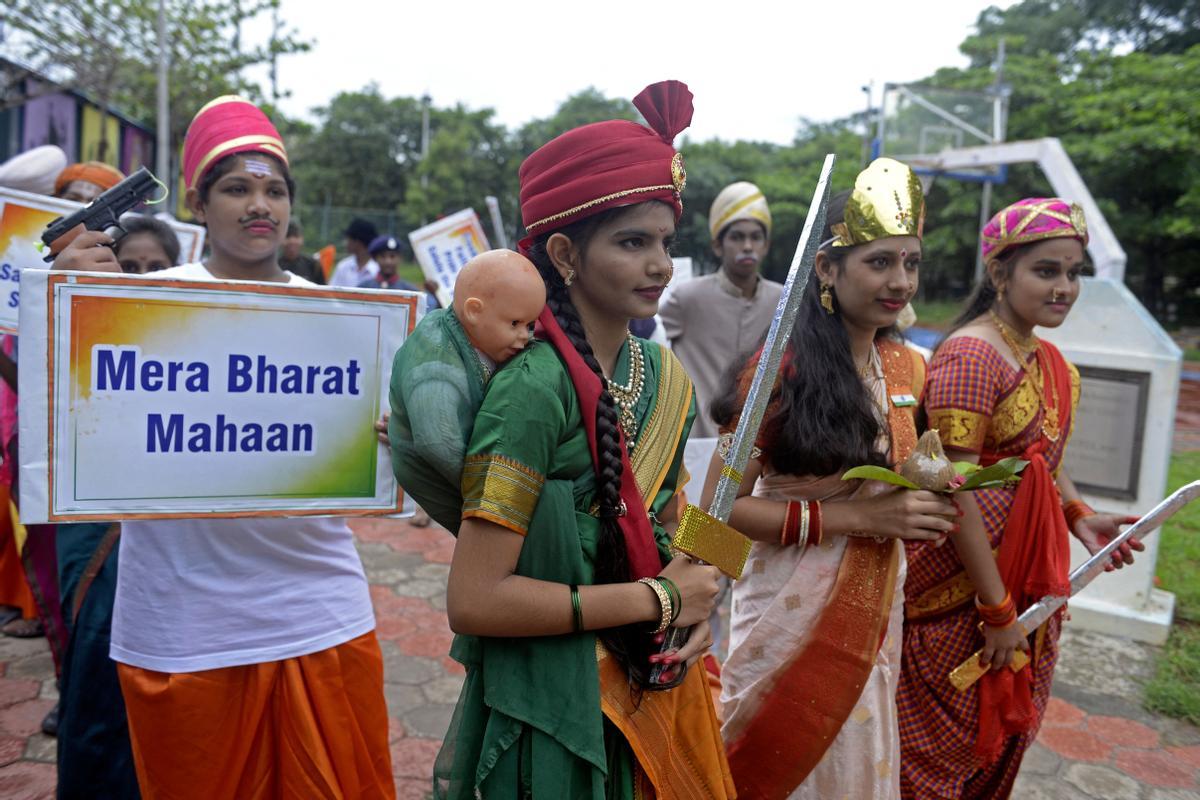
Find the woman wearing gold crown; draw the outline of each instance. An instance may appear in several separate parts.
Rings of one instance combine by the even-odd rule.
[[[951,547],[910,546],[899,709],[902,746],[902,788],[905,798],[1004,798],[1010,792],[1024,752],[1035,738],[1049,697],[1061,621],[1057,615],[1036,631],[1020,630],[1016,615],[1045,594],[1068,594],[1069,530],[1093,553],[1106,544],[1124,518],[1091,512],[1061,466],[1079,395],[1079,375],[1054,346],[1035,337],[1033,328],[1061,326],[1079,294],[1087,232],[1080,207],[1057,198],[1029,198],[999,212],[982,231],[982,252],[988,269],[965,309],[933,357],[924,403],[929,429],[937,429],[950,459],[989,464],[1013,455],[1030,461],[1016,487],[979,490],[962,496],[962,529]],[[982,646],[981,661],[993,667],[974,687],[960,693],[948,680],[949,673]],[[1016,672],[1007,668],[1017,650],[1029,652],[1033,663]],[[1121,548],[1109,569],[1133,562],[1129,547]]]
[[[917,287],[925,200],[918,180],[905,164],[879,158],[857,177],[854,190],[831,199],[826,230],[783,363],[781,375],[729,523],[755,541],[744,576],[734,585],[730,655],[724,666],[723,733],[739,797],[888,800],[899,797],[899,749],[894,697],[899,676],[905,558],[898,539],[941,540],[954,526],[955,508],[947,499],[925,491],[889,491],[840,479],[845,470],[862,464],[893,465],[905,460],[917,442],[914,413],[926,370],[921,355],[903,345],[894,326]],[[726,435],[735,427],[758,357],[744,367],[737,385],[715,406],[714,417]],[[705,491],[711,495],[721,468],[715,458]]]

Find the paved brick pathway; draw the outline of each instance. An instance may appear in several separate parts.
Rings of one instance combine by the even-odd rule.
[[[1180,390],[1175,422],[1173,447],[1176,452],[1200,450],[1200,381],[1184,379],[1180,384]],[[1192,362],[1184,365],[1194,371],[1200,371],[1200,364]]]
[[[1200,728],[1149,714],[1140,707],[1138,686],[1152,672],[1155,649],[1091,633],[1068,633],[1047,720],[1038,744],[1028,756],[1013,797],[1022,800],[1200,800]],[[428,796],[432,764],[458,695],[463,670],[446,656],[452,638],[444,615],[444,588],[454,541],[439,528],[417,529],[395,519],[353,521],[378,617],[378,633],[385,661],[385,689],[391,717],[391,746],[399,799],[422,800]],[[55,740],[40,733],[40,720],[56,698],[51,661],[44,640],[18,640],[0,636],[0,799],[29,800],[53,797]]]

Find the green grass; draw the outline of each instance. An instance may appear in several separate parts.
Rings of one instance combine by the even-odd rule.
[[[1176,615],[1171,634],[1157,665],[1156,674],[1146,688],[1146,706],[1151,710],[1200,725],[1200,503],[1193,503],[1179,512],[1162,529],[1157,571],[1162,587],[1176,594]],[[1200,476],[1200,452],[1174,453],[1170,467],[1168,493]]]
[[[946,330],[962,309],[962,303],[958,301],[926,301],[912,303],[918,319],[917,324],[923,327],[936,330]]]
[[[1200,348],[1184,348],[1183,357],[1184,361],[1193,362],[1200,362]]]

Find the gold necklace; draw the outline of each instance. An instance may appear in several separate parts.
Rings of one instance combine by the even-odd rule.
[[[1002,319],[994,310],[989,310],[992,321],[1004,340],[1015,353],[1024,355],[1018,359],[1022,364],[1029,355],[1038,349],[1039,341],[1036,335],[1031,333],[1027,336],[1022,336]]]
[[[644,387],[644,356],[640,343],[631,334],[628,338],[630,367],[629,382],[624,386],[611,379],[606,379],[607,388],[619,409],[619,421],[626,438],[628,449],[633,450],[633,441],[637,433],[637,426],[635,408]]]
[[[1038,398],[1043,414],[1041,430],[1051,442],[1056,442],[1061,434],[1058,411],[1058,398],[1055,383],[1051,380],[1051,402],[1048,403],[1043,389],[1044,379],[1040,356],[1037,352],[1040,344],[1036,336],[1032,334],[1022,340],[994,311],[990,311],[992,320],[1002,338],[1010,349],[1019,364],[1025,367],[1025,374],[1023,378],[1031,384]],[[1035,354],[1033,360],[1029,361],[1030,354]]]

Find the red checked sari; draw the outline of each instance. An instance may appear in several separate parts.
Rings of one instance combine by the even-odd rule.
[[[973,588],[953,547],[909,543],[902,673],[898,697],[902,760],[901,788],[904,798],[1007,798],[1024,753],[1036,737],[1049,696],[1061,621],[1057,616],[1031,635],[1033,664],[1015,675],[1010,670],[994,671],[966,692],[956,691],[947,675],[983,645]],[[976,491],[975,496],[1005,584],[1021,610],[1066,580],[1067,530],[1053,478],[1060,465],[1073,422],[1079,391],[1078,372],[1046,341],[1029,360],[1037,358],[1048,403],[1057,398],[1060,433],[1053,442],[1042,430],[1044,409],[1028,370],[1012,368],[991,344],[972,337],[958,337],[941,346],[931,364],[924,402],[929,428],[938,430],[946,447],[978,453],[983,465],[1011,455],[1033,460],[1018,487]]]

